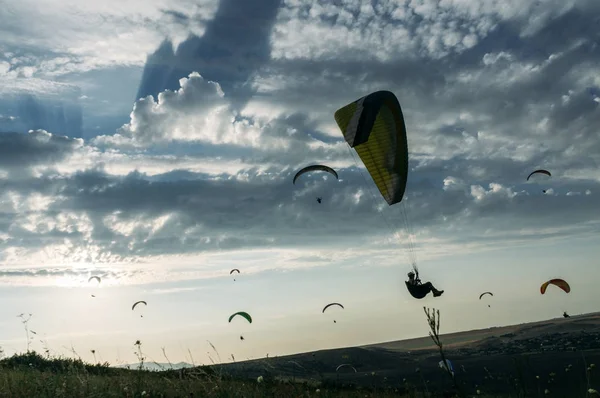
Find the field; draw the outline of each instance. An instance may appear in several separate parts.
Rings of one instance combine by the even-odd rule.
[[[453,363],[454,378],[439,366],[440,350],[429,337],[357,347],[328,350],[226,364],[158,371],[116,368],[98,364],[86,364],[76,359],[46,358],[34,353],[22,354],[1,360],[0,397],[261,397],[265,396],[278,397],[366,397],[482,396],[515,397],[596,397],[593,388],[600,389],[600,377],[596,364],[600,364],[600,314],[589,314],[576,317],[444,335],[440,336],[444,354]],[[350,365],[341,368],[336,373],[336,368],[343,363]]]

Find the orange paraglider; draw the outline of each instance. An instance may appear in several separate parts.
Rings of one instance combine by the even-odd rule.
[[[552,284],[560,288],[567,293],[569,293],[571,289],[569,285],[565,280],[561,279],[551,279],[541,285],[540,290],[541,294],[545,294],[547,287],[551,284]]]

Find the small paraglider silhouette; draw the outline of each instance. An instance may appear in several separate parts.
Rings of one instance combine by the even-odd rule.
[[[344,306],[342,304],[333,302],[335,303],[332,303],[328,304],[323,308],[322,313],[325,313],[325,310],[330,307],[333,306],[338,306],[344,309]],[[337,323],[337,321],[335,320],[332,321],[335,323]]]
[[[241,340],[242,340],[243,342],[244,338],[241,334],[240,339]]]
[[[101,282],[101,278],[98,276],[92,276],[88,279],[88,283],[90,283],[93,279],[97,280],[98,284],[98,286]],[[91,297],[96,297],[96,296],[92,294]]]
[[[322,203],[322,198],[321,197],[317,197],[317,199],[316,199],[319,204]]]
[[[493,293],[488,291],[489,292],[485,292],[483,293],[479,296],[479,300],[481,300],[483,296],[487,294],[491,296],[493,296]],[[488,303],[488,308],[492,308],[491,307]]]
[[[231,322],[234,317],[239,316],[243,317],[245,319],[250,323],[252,323],[252,319],[250,315],[246,312],[241,311],[233,314],[229,317],[229,323]]]
[[[230,275],[233,274],[234,271],[238,273],[239,275],[240,273],[239,269],[235,268],[237,269],[233,269],[230,271]],[[234,280],[235,281],[236,281],[235,277]]]
[[[132,306],[132,311],[134,310],[137,305],[142,303],[147,306],[147,303],[144,301],[143,300],[135,302]],[[143,315],[141,315],[139,316],[143,318]]]

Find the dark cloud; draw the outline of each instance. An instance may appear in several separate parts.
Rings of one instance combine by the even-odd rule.
[[[253,72],[268,61],[270,56],[269,35],[282,0],[265,0],[250,2],[242,2],[231,0],[221,0],[213,20],[207,23],[203,37],[191,36],[174,50],[172,44],[168,41],[163,42],[155,52],[148,58],[136,99],[152,95],[156,97],[159,93],[167,89],[172,90],[178,89],[180,79],[195,71],[200,73],[209,80],[218,81],[237,106],[243,105],[253,93],[246,85]],[[186,18],[180,13],[167,11],[181,22]]]
[[[76,139],[72,139],[68,137],[54,135],[43,130],[37,130],[26,133],[4,133],[0,134],[0,170],[5,169],[11,172],[20,173],[26,172],[30,167],[42,165],[49,167],[63,160],[72,153],[74,149],[83,145],[83,141]]]
[[[38,248],[70,240],[73,248],[82,247],[96,255],[103,252],[120,258],[248,247],[368,247],[372,238],[390,236],[389,227],[404,227],[400,208],[406,205],[412,227],[454,243],[479,242],[483,244],[597,233],[599,179],[589,172],[598,168],[598,94],[600,90],[594,68],[600,62],[596,30],[598,15],[575,8],[547,20],[544,27],[526,34],[522,20],[498,22],[476,45],[432,59],[425,53],[388,61],[335,59],[269,60],[269,36],[279,2],[264,2],[257,6],[224,1],[202,38],[191,37],[175,51],[167,41],[148,60],[137,97],[180,88],[179,78],[188,77],[179,95],[163,94],[159,102],[147,98],[136,102],[130,123],[119,131],[123,136],[106,136],[92,142],[105,151],[106,164],[61,175],[50,168],[41,178],[6,178],[3,189],[27,197],[37,193],[55,198],[45,209],[1,213],[0,224],[8,236],[2,237],[4,247]],[[365,180],[346,152],[341,134],[333,123],[334,110],[378,88],[396,92],[403,107],[409,136],[411,170],[404,204],[378,209],[383,201],[367,175]],[[30,136],[6,135],[4,139],[5,169],[61,162],[74,150],[76,142],[55,137],[41,144]],[[107,173],[113,155],[130,159],[170,153],[173,164],[152,176],[132,170],[121,177]],[[283,110],[280,115],[269,118],[230,112],[249,98],[243,86],[258,71],[256,85],[265,90],[250,100]],[[214,158],[246,165],[238,172],[199,173],[179,166],[184,157],[203,166]],[[297,168],[312,163],[336,163],[341,182],[313,175],[291,184]],[[226,108],[218,130],[207,124],[196,138],[180,133],[190,126],[197,127],[218,102]],[[526,176],[537,167],[549,168],[554,176],[544,184],[526,183]],[[120,141],[136,137],[151,137],[133,151]],[[168,14],[183,24],[188,23],[185,16],[176,12]],[[203,76],[190,76],[192,70]]]
[[[39,248],[70,239],[73,250],[88,247],[91,251],[119,257],[187,253],[248,247],[272,247],[328,245],[343,246],[380,234],[387,236],[392,232],[386,226],[403,228],[401,205],[388,208],[378,217],[376,207],[382,203],[380,196],[367,175],[363,175],[355,168],[337,169],[342,182],[331,179],[324,181],[320,175],[306,175],[295,186],[290,182],[296,170],[274,168],[260,171],[249,169],[237,175],[208,175],[182,170],[152,177],[136,172],[120,177],[109,175],[100,169],[83,171],[59,178],[48,176],[32,180],[32,185],[22,181],[5,183],[5,190],[25,195],[59,193],[61,197],[40,212],[27,211],[8,221],[10,237],[4,241],[5,247]],[[534,228],[561,227],[568,233],[568,228],[590,220],[590,214],[596,214],[599,206],[593,195],[565,196],[570,191],[599,190],[599,182],[561,182],[560,196],[541,195],[535,185],[524,192],[499,185],[475,184],[457,179],[444,190],[440,178],[416,172],[409,180],[406,204],[413,228],[427,228],[445,235],[447,226],[454,228],[487,228],[492,224],[497,231],[511,231],[518,225],[529,225]],[[72,219],[59,223],[40,220],[35,228],[24,229],[21,225],[28,214],[40,214],[54,221],[61,215],[72,215]],[[316,203],[316,196],[323,196],[323,204]],[[356,195],[360,189],[363,193],[358,201]]]

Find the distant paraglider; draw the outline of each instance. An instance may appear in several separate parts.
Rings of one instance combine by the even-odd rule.
[[[527,181],[529,181],[531,177],[535,174],[543,174],[549,176],[547,177],[551,177],[551,173],[547,170],[542,169],[538,169],[529,174],[527,178]]]
[[[550,177],[552,176],[550,172],[548,170],[542,169],[538,169],[529,174],[527,178],[527,181],[529,181],[532,176],[537,175],[544,175],[548,177]],[[546,194],[548,191],[547,189],[543,189],[542,192],[542,193]]]
[[[344,306],[342,304],[334,302],[335,303],[330,303],[325,306],[322,311],[322,313],[325,313],[325,310],[332,306],[338,306],[344,309]],[[337,321],[335,320],[332,322],[337,323]]]
[[[545,294],[547,287],[551,284],[556,286],[563,290],[564,292],[569,293],[571,289],[569,285],[565,280],[561,279],[552,279],[540,285],[540,290],[541,294]]]
[[[322,310],[322,313],[325,313],[325,310],[330,307],[336,305],[344,309],[344,306],[342,304],[335,302],[327,304]]]
[[[98,286],[101,282],[101,278],[98,276],[92,276],[88,279],[88,283],[90,283],[93,279],[97,280],[98,284]],[[92,294],[91,297],[93,298],[97,297],[96,296]]]
[[[314,171],[322,171],[327,172],[331,174],[337,179],[340,180],[336,171],[330,167],[325,165],[311,165],[306,167],[305,167],[298,171],[294,177],[293,179],[293,183],[294,185],[296,181],[301,175]]]
[[[486,292],[482,293],[479,297],[480,301],[484,295],[488,294],[492,296],[493,296],[493,293],[489,292]]]
[[[140,304],[143,304],[147,306],[147,303],[146,302],[142,300],[143,301],[138,301],[133,304],[132,307],[132,311],[136,309],[135,308]],[[143,315],[141,315],[139,316],[143,318]]]
[[[350,364],[341,364],[336,368],[336,372],[337,372],[341,369],[347,367],[353,370],[355,374],[357,371],[355,367]]]
[[[293,185],[296,181],[301,175],[311,172],[316,171],[323,171],[329,173],[339,180],[339,177],[336,171],[330,167],[325,165],[310,165],[299,170],[296,174],[293,179]],[[322,197],[317,197],[316,199],[319,204],[323,203],[322,202]]]
[[[230,271],[230,275],[234,273],[235,272],[237,272],[239,275],[240,273],[239,269],[235,268],[237,269],[233,269]],[[235,277],[234,280],[235,281],[236,281]]]
[[[483,293],[479,296],[479,300],[480,300],[484,297],[483,296],[487,294],[488,295],[493,296],[493,293],[488,291],[489,292],[485,292]],[[488,307],[490,308],[490,306],[488,303]]]
[[[233,314],[229,317],[229,322],[231,322],[234,317],[239,316],[243,317],[245,319],[250,323],[252,323],[252,317],[246,312],[240,311],[242,312],[237,312]]]

